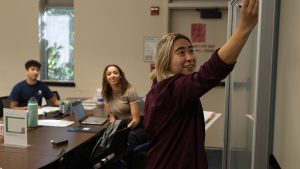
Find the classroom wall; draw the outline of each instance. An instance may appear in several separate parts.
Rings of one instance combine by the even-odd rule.
[[[24,64],[26,60],[33,59],[39,59],[38,29],[38,2],[35,0],[26,1],[18,0],[0,0],[0,25],[1,23],[0,32],[0,73],[1,71],[0,80],[0,96],[8,95],[11,90],[12,86],[17,82],[25,78],[25,71]]]
[[[280,27],[279,36],[278,61],[276,99],[275,116],[274,139],[273,153],[282,169],[294,169],[299,168],[300,140],[300,119],[299,98],[300,92],[299,88],[300,80],[300,69],[299,65],[300,61],[299,53],[300,37],[299,35],[300,25],[297,21],[300,16],[299,5],[300,7],[300,1],[288,0],[282,0],[281,4]]]
[[[148,36],[159,36],[165,33],[167,25],[164,16],[150,16],[149,11],[151,5],[155,5],[159,6],[162,14],[166,8],[164,2],[160,0],[132,0],[122,1],[112,0],[102,1],[98,0],[78,1],[75,0],[75,65],[75,88],[59,87],[50,87],[55,90],[58,90],[63,98],[75,96],[78,97],[90,97],[96,95],[96,89],[100,82],[102,71],[105,65],[112,63],[118,64],[125,70],[128,80],[135,85],[140,95],[144,96],[147,92],[151,84],[147,77],[150,67],[148,62],[143,62],[143,37]],[[300,43],[298,32],[300,25],[296,18],[300,18],[300,12],[297,7],[300,6],[300,1],[288,0],[281,1],[281,8],[279,40],[279,56],[278,60],[276,109],[273,152],[281,167],[285,169],[293,169],[298,167],[298,155],[300,151],[299,143],[300,139],[299,135],[300,127],[299,101],[298,97],[300,93],[297,89],[300,82],[299,69],[300,58],[297,50]],[[29,59],[39,59],[38,14],[38,0],[0,0],[0,73],[0,96],[8,95],[13,85],[17,82],[25,78],[24,63]],[[215,107],[214,96],[210,95],[207,95],[202,99],[203,105],[218,111],[224,110],[220,102]],[[218,90],[219,96],[223,97],[223,91]],[[206,142],[211,142],[208,136]]]
[[[58,90],[62,98],[75,97],[91,97],[96,96],[96,88],[100,85],[102,77],[102,72],[105,66],[109,64],[118,64],[124,71],[129,82],[134,85],[141,96],[145,96],[151,85],[148,75],[150,71],[150,62],[143,62],[143,51],[144,53],[143,41],[145,36],[162,36],[165,32],[167,23],[164,23],[163,16],[150,16],[150,6],[160,6],[160,13],[163,13],[165,8],[162,0],[129,0],[125,1],[111,0],[102,1],[96,0],[80,1],[74,0],[75,16],[75,53],[75,79],[76,87],[50,87],[54,90]],[[1,4],[0,9],[0,19],[1,23],[0,34],[0,52],[1,62],[0,71],[6,75],[0,75],[0,95],[8,95],[13,85],[17,82],[25,78],[25,74],[24,63],[29,59],[35,59],[39,60],[38,18],[38,0],[30,0],[26,1],[20,0],[0,0]]]
[[[96,93],[96,87],[101,84],[103,70],[106,65],[111,64],[117,64],[122,68],[126,75],[128,81],[133,84],[141,96],[145,96],[151,86],[151,82],[147,75],[150,73],[150,63],[143,61],[144,44],[143,41],[146,36],[160,36],[164,34],[163,30],[165,25],[162,15],[156,16],[150,16],[150,6],[161,6],[161,14],[164,9],[163,2],[159,0],[154,0],[150,1],[144,0],[131,0],[127,1],[111,0],[102,1],[96,0],[89,1],[75,1],[75,33],[75,76],[78,95],[85,95],[90,97]]]
[[[49,87],[53,90],[57,90],[62,98],[77,97],[92,97],[96,96],[96,89],[100,84],[104,67],[108,64],[119,64],[124,71],[129,82],[133,84],[137,90],[140,96],[145,96],[151,85],[148,75],[150,71],[150,62],[143,62],[144,47],[143,44],[144,37],[158,37],[166,33],[168,29],[168,22],[166,16],[167,4],[165,0],[129,0],[125,1],[113,0],[74,0],[75,18],[75,59],[74,63],[75,71],[75,79],[76,87]],[[0,20],[1,24],[0,33],[0,69],[1,73],[0,80],[0,96],[9,95],[13,85],[21,80],[25,79],[25,71],[24,64],[27,60],[32,59],[40,60],[39,56],[38,15],[39,13],[38,0],[0,0]],[[201,100],[203,104],[204,109],[224,113],[224,87],[218,87],[204,96]],[[224,115],[207,131],[207,146],[214,147],[223,147],[223,127]],[[160,6],[160,15],[156,16],[150,16],[150,6]]]

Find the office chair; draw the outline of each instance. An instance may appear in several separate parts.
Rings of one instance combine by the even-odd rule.
[[[55,160],[48,164],[39,168],[40,169],[63,169],[63,162],[65,151],[66,151],[64,147],[57,156],[57,158]]]
[[[127,129],[122,129],[117,132],[115,137],[109,149],[105,153],[104,150],[102,156],[97,158],[97,162],[92,164],[89,168],[90,169],[142,169],[146,168],[146,159],[148,148],[149,142],[144,143],[139,145],[135,147],[129,147],[127,144],[127,140],[130,129],[126,128]]]
[[[97,157],[97,163],[92,162],[92,167],[88,167],[90,168],[95,169],[125,169],[123,168],[130,169],[141,169],[145,168],[146,164],[146,156],[149,142],[143,143],[137,146],[133,147],[127,145],[128,136],[130,132],[130,128],[123,127],[123,128],[119,130],[115,133],[114,137],[111,142],[111,144],[107,151],[109,151],[109,153],[105,152],[99,157]],[[144,110],[144,105],[145,103],[143,98],[139,98],[139,104],[141,112],[142,115]],[[95,150],[93,150],[92,155],[92,157],[95,152]],[[143,120],[143,114],[140,119]],[[97,143],[95,147],[97,147]]]
[[[148,149],[149,142],[145,142],[134,147],[128,152],[127,152],[126,156],[127,168],[130,169],[142,169],[146,168],[146,160]],[[144,119],[144,113],[145,101],[143,97],[139,97],[139,105],[141,113],[141,121],[145,120]]]
[[[58,91],[52,91],[54,97],[56,97],[59,101],[60,99],[60,97]],[[53,106],[50,101],[51,100],[46,100],[47,107],[48,106]]]
[[[149,142],[148,142],[141,144],[135,147],[134,148],[130,153],[128,157],[127,164],[128,162],[127,168],[130,169],[145,169],[146,167],[146,162],[147,154],[148,150]]]
[[[1,101],[0,104],[0,117],[3,117],[3,105]]]
[[[139,98],[139,102],[138,102],[141,113],[142,117],[144,114],[144,112],[145,102],[143,97],[139,97],[138,100]]]
[[[10,108],[10,101],[9,96],[3,96],[1,97],[0,98],[0,117],[4,116],[3,115],[3,108]]]
[[[122,161],[122,159],[126,153],[126,149],[127,145],[127,140],[130,129],[125,127],[126,128],[118,129],[113,135],[109,146],[105,148],[100,148],[101,142],[101,140],[98,141],[94,147],[93,152],[92,150],[91,157],[89,167],[89,168],[94,169],[125,169],[125,162]],[[105,131],[104,134],[102,135],[105,135]]]

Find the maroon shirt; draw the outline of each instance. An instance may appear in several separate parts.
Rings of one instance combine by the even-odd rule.
[[[225,78],[231,71],[235,65],[226,65],[215,52],[209,60],[196,72],[190,75],[176,75],[158,83],[154,82],[147,96],[145,104],[144,126],[147,133],[151,135],[152,138],[150,142],[147,163],[147,169],[207,169],[207,156],[204,148],[205,136],[205,126],[202,106],[199,99],[203,95],[212,88],[219,84],[221,80]]]

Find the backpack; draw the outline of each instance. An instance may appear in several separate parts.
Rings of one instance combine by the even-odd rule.
[[[109,124],[102,136],[99,140],[100,141],[99,143],[99,147],[102,148],[109,148],[110,145],[114,134],[115,134],[118,129],[123,128],[121,125],[121,120],[117,120],[114,122]]]
[[[116,156],[124,150],[127,146],[127,140],[130,129],[128,128],[127,127],[127,121],[117,120],[108,125],[103,134],[99,139],[95,145],[92,151],[90,158],[90,167],[95,168],[94,165],[98,163],[101,163],[101,159],[102,160],[113,154],[113,156]]]

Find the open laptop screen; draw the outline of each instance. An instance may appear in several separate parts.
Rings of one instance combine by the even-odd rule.
[[[77,120],[80,122],[84,120],[87,116],[87,115],[86,111],[85,111],[83,106],[81,102],[82,101],[75,101],[74,103],[73,101],[72,108],[72,109],[75,115]]]

